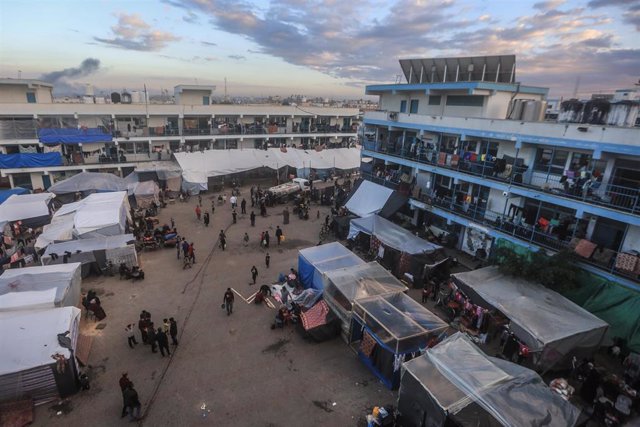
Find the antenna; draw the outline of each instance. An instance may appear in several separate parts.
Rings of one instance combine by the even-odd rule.
[[[228,102],[227,82],[227,78],[225,76],[224,81],[224,102]]]

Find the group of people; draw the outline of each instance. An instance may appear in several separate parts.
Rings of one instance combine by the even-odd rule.
[[[163,324],[156,329],[154,323],[151,319],[151,314],[144,309],[140,314],[138,326],[143,344],[150,345],[152,353],[157,353],[158,347],[163,358],[166,350],[167,356],[171,355],[169,348],[169,336],[171,337],[172,345],[177,346],[178,344],[177,336],[178,332],[177,321],[172,317],[163,319]],[[133,349],[138,343],[135,336],[134,324],[126,324],[125,331],[129,346]]]

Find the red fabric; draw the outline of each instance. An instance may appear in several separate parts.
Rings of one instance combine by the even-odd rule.
[[[326,317],[329,312],[329,308],[325,301],[323,299],[319,302],[310,309],[300,315],[303,327],[306,331],[322,325],[326,324]]]
[[[585,258],[590,258],[598,245],[585,239],[581,239],[578,243],[574,250],[576,254],[577,254]]]

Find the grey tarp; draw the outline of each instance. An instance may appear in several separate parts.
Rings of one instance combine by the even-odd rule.
[[[374,236],[385,245],[402,252],[412,254],[431,253],[442,248],[442,247],[429,242],[414,235],[409,231],[377,215],[372,215],[364,218],[352,219],[351,221],[348,238],[351,239],[357,236],[361,232]]]
[[[70,263],[52,266],[46,266],[30,267],[18,269],[8,269],[0,278],[0,296],[12,292],[22,292],[41,291],[54,288],[57,290],[54,302],[55,306],[75,306],[80,302],[81,282],[81,276],[80,263]]]
[[[608,327],[607,323],[555,292],[543,286],[515,277],[504,275],[494,266],[467,272],[453,274],[455,281],[473,302],[486,308],[494,307],[511,319],[511,330],[534,352],[540,352],[533,357],[537,367],[546,370],[567,359],[569,354],[590,355],[599,347],[603,340]]]
[[[490,425],[567,427],[575,425],[579,415],[579,410],[547,387],[535,372],[519,365],[486,355],[472,343],[466,335],[457,333],[427,351],[424,355],[403,364],[401,383],[398,398],[398,408],[403,426],[421,426],[436,427],[445,426],[447,418],[462,426]]]
[[[49,187],[48,191],[57,195],[71,193],[93,191],[100,192],[127,191],[127,184],[125,180],[113,174],[109,173],[82,172],[71,177],[58,182]]]

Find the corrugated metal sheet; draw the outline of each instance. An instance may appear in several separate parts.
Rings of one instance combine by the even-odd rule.
[[[60,398],[53,372],[52,364],[43,366],[11,374],[0,376],[0,401],[14,400],[24,398],[31,398],[37,406]]]

